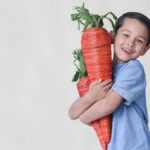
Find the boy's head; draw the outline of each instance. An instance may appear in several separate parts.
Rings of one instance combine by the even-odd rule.
[[[147,45],[150,44],[150,19],[146,16],[145,15],[138,12],[128,12],[126,13],[119,17],[119,18],[116,24],[115,28],[115,32],[116,34],[118,30],[123,24],[125,19],[127,18],[136,19],[142,23],[147,29],[148,33],[148,40]]]
[[[114,44],[115,52],[114,58],[117,64],[118,63],[127,62],[127,61],[135,59],[142,55],[144,55],[149,48],[150,40],[150,20],[144,15],[140,13],[136,12],[130,12],[123,14],[118,20],[118,21],[116,25],[115,34]]]

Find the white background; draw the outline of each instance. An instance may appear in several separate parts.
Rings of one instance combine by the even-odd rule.
[[[80,48],[80,42],[81,32],[77,28],[77,24],[71,21],[70,16],[73,6],[81,6],[83,1],[77,0],[0,0],[0,149],[3,150],[92,150],[97,150],[101,148],[93,129],[77,121],[71,121],[68,116],[67,112],[70,106],[77,96],[75,83],[70,82],[75,70],[73,64],[73,60],[72,51],[77,48]],[[144,0],[85,0],[86,7],[87,7],[94,13],[104,14],[109,11],[114,12],[118,16],[127,11],[138,11],[143,13],[150,17],[150,0]],[[150,91],[150,71],[149,62],[150,52],[141,59],[147,75],[147,96],[149,112],[150,112],[150,95],[148,91]]]

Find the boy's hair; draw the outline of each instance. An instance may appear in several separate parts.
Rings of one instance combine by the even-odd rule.
[[[148,32],[148,40],[147,45],[150,44],[150,19],[146,16],[145,15],[138,12],[128,12],[124,14],[120,17],[119,17],[115,27],[115,30],[116,34],[118,30],[123,24],[125,19],[128,18],[136,19],[142,23],[147,28]]]

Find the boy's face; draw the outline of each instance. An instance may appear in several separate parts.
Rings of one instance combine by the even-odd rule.
[[[138,58],[140,56],[145,54],[145,53],[148,49],[147,43],[148,39],[148,31],[146,27],[139,21],[137,19],[127,18],[126,18],[123,23],[123,25],[119,28],[115,37],[114,46],[115,51],[115,55],[114,55],[116,63],[121,63]]]

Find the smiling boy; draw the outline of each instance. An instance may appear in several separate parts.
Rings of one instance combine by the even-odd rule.
[[[113,84],[110,90],[107,94],[103,92],[106,86],[100,86],[104,83],[100,81],[95,81],[91,86],[89,91],[82,97],[78,101],[74,102],[69,111],[70,118],[75,119],[79,118],[83,123],[88,124],[100,118],[112,113],[112,133],[111,140],[108,146],[108,150],[150,150],[150,133],[148,127],[148,118],[146,104],[146,94],[145,96],[146,88],[146,83],[144,70],[142,64],[136,59],[142,56],[148,51],[150,42],[150,20],[144,15],[140,13],[136,12],[129,12],[124,14],[120,17],[116,26],[114,41],[114,48],[113,71]]]

